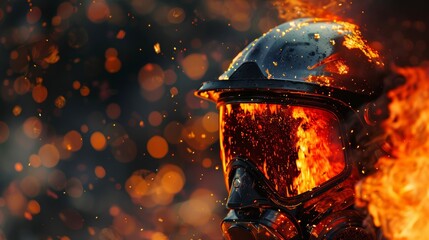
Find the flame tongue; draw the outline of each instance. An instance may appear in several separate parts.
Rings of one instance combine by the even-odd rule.
[[[390,116],[384,123],[384,127],[392,148],[392,158],[384,157],[379,159],[377,165],[379,171],[365,179],[357,188],[357,192],[361,200],[367,201],[369,211],[373,218],[376,225],[381,227],[385,236],[391,239],[426,239],[429,234],[429,225],[426,218],[429,214],[429,190],[428,186],[429,180],[429,129],[429,66],[412,68],[400,68],[394,69],[406,78],[406,83],[388,94],[392,101],[389,106]]]
[[[300,173],[294,180],[294,186],[296,186],[298,190],[298,194],[305,192],[327,181],[339,173],[344,168],[344,164],[332,164],[332,158],[336,155],[331,149],[336,149],[330,147],[329,144],[335,144],[326,140],[326,138],[331,132],[327,132],[328,129],[325,121],[319,121],[312,119],[318,117],[313,113],[312,115],[310,111],[305,111],[300,106],[293,109],[292,115],[294,119],[301,120],[296,132],[297,140],[296,146],[298,153],[298,158],[296,161],[297,167]]]

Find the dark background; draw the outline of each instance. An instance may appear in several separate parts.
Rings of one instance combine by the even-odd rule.
[[[193,97],[193,92],[203,81],[216,79],[228,66],[233,57],[252,40],[285,20],[280,18],[272,1],[245,0],[165,1],[154,0],[80,1],[14,1],[0,0],[0,235],[1,239],[221,239],[220,222],[226,213],[224,205],[226,195],[221,164],[218,158],[215,105]],[[415,66],[425,61],[428,55],[429,21],[424,1],[374,1],[357,2],[339,15],[357,23],[372,46],[385,55],[386,65]],[[47,161],[56,153],[39,151],[46,144],[56,149],[61,160],[53,166],[31,164],[31,156]],[[106,66],[106,50],[110,48],[116,49],[120,67],[111,71]],[[106,147],[101,151],[95,150],[90,141],[93,132],[101,132],[107,140]],[[45,86],[48,94],[45,100],[36,103],[33,93],[36,86]],[[110,9],[108,13],[90,17],[89,10],[92,4]],[[23,130],[29,117],[34,121],[27,126],[36,137],[31,137]],[[138,184],[131,179],[146,179],[138,192],[134,190]],[[65,137],[70,131],[76,131],[81,139]],[[154,136],[162,141],[147,145]],[[166,151],[165,142],[169,151],[159,157],[155,153]],[[106,171],[105,177],[97,173],[96,169]],[[154,51],[157,43],[161,51]],[[87,87],[89,94],[82,94]]]

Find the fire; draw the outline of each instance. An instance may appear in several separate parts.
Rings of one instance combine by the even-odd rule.
[[[225,174],[226,167],[235,156],[243,156],[250,159],[281,194],[290,197],[306,192],[326,182],[341,173],[345,166],[344,157],[337,119],[333,114],[323,110],[305,107],[277,104],[255,103],[242,103],[235,105],[227,104],[220,107],[220,135],[222,160]]]
[[[389,107],[390,117],[382,123],[386,133],[386,138],[391,146],[391,157],[381,157],[377,163],[378,171],[364,180],[356,189],[360,204],[365,204],[373,218],[375,225],[381,227],[385,236],[390,239],[399,239],[403,240],[410,239],[426,239],[429,234],[429,225],[426,220],[429,213],[429,191],[428,187],[429,177],[427,173],[429,169],[429,121],[429,65],[419,67],[397,68],[393,69],[407,79],[405,84],[389,92],[388,96],[391,100]]]
[[[312,0],[277,0],[273,3],[277,8],[279,13],[279,17],[287,21],[297,18],[308,17],[332,17],[337,15],[341,12],[348,9],[350,7],[349,3],[345,0],[320,0],[316,1]]]
[[[328,144],[336,144],[326,140],[326,136],[327,122],[323,121],[312,120],[312,117],[316,117],[314,113],[312,114],[300,107],[295,107],[292,114],[294,119],[301,120],[296,133],[298,140],[296,144],[296,147],[298,151],[298,159],[296,159],[297,167],[300,173],[294,180],[294,185],[297,189],[299,194],[312,189],[317,186],[318,186],[339,174],[344,168],[344,161],[333,160],[334,162],[339,164],[332,164],[332,158],[337,156],[331,151],[332,147]]]
[[[357,25],[351,23],[345,22],[337,22],[343,27],[339,28],[338,27],[338,32],[343,33],[344,31],[344,37],[345,39],[343,43],[344,46],[349,49],[359,49],[368,59],[368,61],[373,62],[378,65],[383,65],[383,63],[380,59],[380,56],[378,52],[374,50],[369,46],[367,42],[362,36],[362,34],[359,29]]]

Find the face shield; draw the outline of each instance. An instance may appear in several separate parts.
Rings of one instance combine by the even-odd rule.
[[[321,108],[299,105],[268,103],[226,103],[219,106],[220,116],[220,134],[221,156],[225,177],[228,178],[227,167],[236,157],[247,159],[252,162],[265,178],[265,182],[281,197],[286,199],[298,196],[322,185],[340,175],[346,167],[345,149],[338,117],[333,112]]]

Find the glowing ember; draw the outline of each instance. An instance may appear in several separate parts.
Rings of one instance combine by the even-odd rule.
[[[161,53],[161,47],[159,43],[156,43],[154,46],[154,50],[157,54]]]
[[[400,68],[394,69],[400,74],[404,76],[407,80],[405,84],[391,91],[388,95],[392,101],[389,106],[390,116],[383,124],[387,137],[392,148],[391,157],[383,157],[378,160],[377,166],[379,170],[375,174],[368,177],[355,189],[360,199],[360,204],[366,204],[375,224],[381,227],[385,236],[390,239],[426,239],[429,232],[429,225],[427,224],[429,192],[427,185],[429,181],[429,159],[428,155],[429,147],[429,101],[427,101],[429,90],[429,66],[410,68]]]

